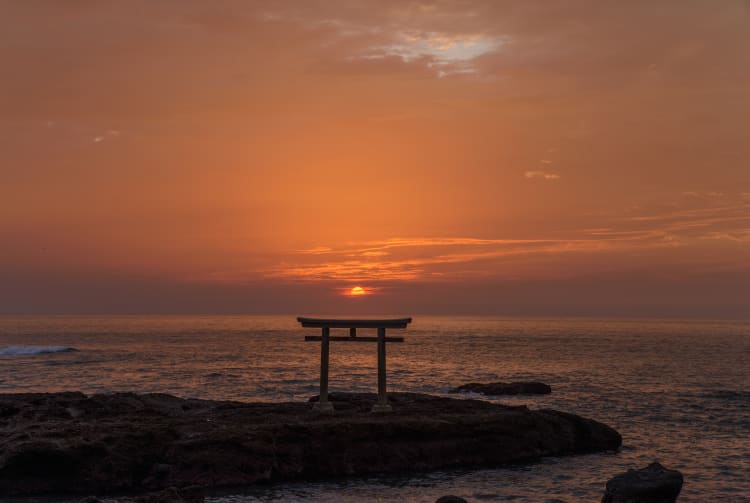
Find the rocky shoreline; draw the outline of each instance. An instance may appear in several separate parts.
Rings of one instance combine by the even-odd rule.
[[[679,471],[667,469],[656,461],[647,467],[639,470],[632,470],[614,477],[606,483],[606,487],[601,503],[676,503],[683,484],[683,476]],[[122,497],[109,503],[204,503],[205,499],[202,488],[196,487],[179,489],[173,487],[154,493],[150,493],[132,497]],[[446,495],[437,498],[434,503],[471,503],[464,498],[453,495]],[[95,496],[88,496],[77,503],[105,503]],[[548,499],[545,503],[566,503],[565,501],[557,499]]]
[[[478,400],[464,400],[409,393],[391,393],[393,413],[380,415],[369,412],[376,398],[373,394],[335,393],[329,395],[337,410],[335,415],[317,415],[307,403],[248,403],[184,399],[164,394],[138,394],[126,393],[87,396],[74,392],[68,393],[0,395],[0,495],[30,495],[47,493],[108,494],[115,492],[147,492],[172,487],[202,486],[207,488],[249,485],[261,483],[460,467],[484,467],[535,460],[544,457],[616,450],[621,446],[621,437],[615,430],[601,423],[575,415],[551,410],[530,410],[525,407],[511,407]]]

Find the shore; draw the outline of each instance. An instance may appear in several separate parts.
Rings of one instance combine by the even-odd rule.
[[[118,394],[86,396],[81,393],[68,393],[0,395],[0,493],[8,495],[27,495],[51,493],[105,494],[122,491],[134,492],[186,486],[221,487],[382,473],[398,473],[454,467],[486,467],[535,460],[545,456],[558,456],[618,449],[622,441],[619,433],[604,424],[571,414],[549,410],[532,411],[524,407],[510,407],[477,400],[452,399],[411,393],[391,393],[392,414],[374,415],[370,411],[376,396],[369,394],[333,393],[330,397],[336,408],[335,415],[319,415],[312,411],[310,403],[249,403],[184,399],[164,394]]]

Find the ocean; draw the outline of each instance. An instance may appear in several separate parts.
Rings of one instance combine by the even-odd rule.
[[[552,395],[503,397],[494,401],[571,412],[604,422],[623,434],[623,448],[613,453],[546,459],[536,463],[495,469],[446,471],[275,485],[210,494],[209,503],[294,502],[434,502],[440,495],[455,494],[473,502],[545,502],[554,498],[568,503],[600,502],[606,480],[630,468],[641,468],[655,460],[684,474],[685,482],[679,502],[750,502],[750,322],[586,319],[532,319],[475,317],[415,316],[410,328],[389,333],[406,337],[406,343],[388,345],[388,390],[446,394],[452,387],[469,382],[536,380],[552,385]],[[304,401],[317,393],[319,370],[319,343],[303,342],[304,335],[319,335],[315,329],[302,329],[291,316],[106,316],[0,317],[0,393],[71,391],[94,393],[124,391],[168,393],[183,397],[248,401]],[[376,391],[376,344],[331,342],[330,391]],[[62,497],[44,501],[72,501]]]

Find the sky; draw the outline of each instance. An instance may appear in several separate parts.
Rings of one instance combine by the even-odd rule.
[[[253,0],[0,0],[0,313],[283,313],[750,318],[750,3],[742,0],[559,1]],[[347,295],[358,285],[366,295]]]

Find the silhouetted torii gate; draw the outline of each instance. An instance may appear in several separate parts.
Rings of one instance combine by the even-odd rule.
[[[364,320],[342,319],[322,319],[298,317],[297,319],[303,327],[322,328],[322,336],[305,336],[305,341],[321,341],[321,348],[320,397],[314,408],[321,412],[333,412],[333,406],[328,400],[329,341],[365,342],[377,342],[378,354],[378,401],[373,408],[373,412],[387,412],[391,410],[386,393],[386,342],[404,342],[404,337],[386,337],[386,328],[405,328],[411,322],[411,318],[393,319],[368,319]],[[356,333],[357,328],[377,328],[377,337],[358,337]],[[349,336],[330,336],[330,328],[349,328]]]

